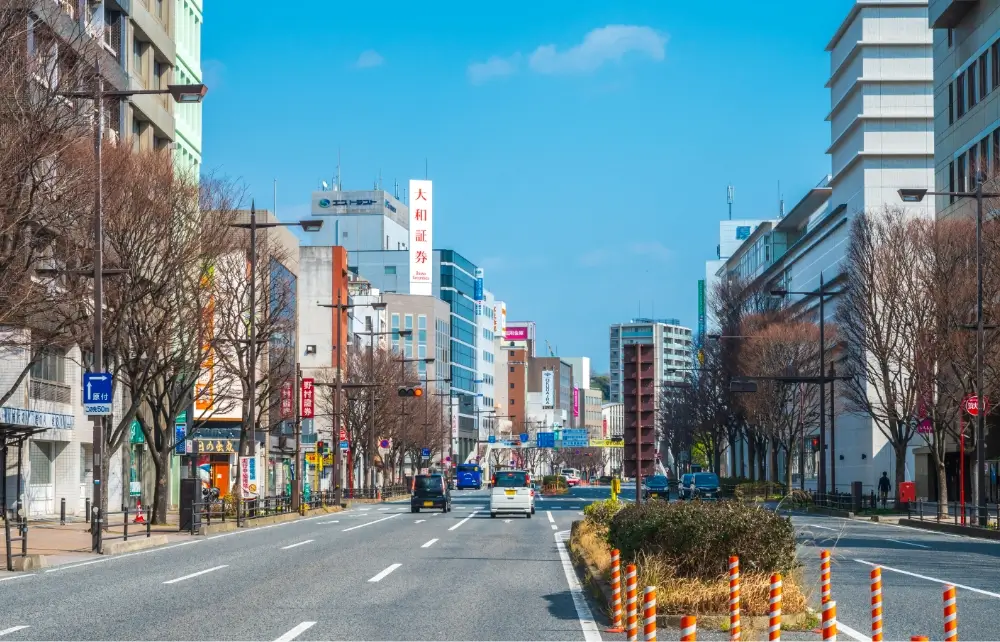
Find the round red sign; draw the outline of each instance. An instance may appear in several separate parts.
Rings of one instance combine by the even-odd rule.
[[[966,412],[973,416],[977,416],[979,411],[978,397],[974,395],[970,395],[965,398],[963,402],[964,408]],[[985,401],[986,411],[989,412],[989,401],[987,397]]]

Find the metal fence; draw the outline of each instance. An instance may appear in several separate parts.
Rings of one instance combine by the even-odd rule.
[[[6,568],[9,572],[14,570],[14,565],[13,560],[16,558],[22,558],[27,556],[28,539],[28,527],[27,518],[22,515],[15,515],[12,510],[8,514],[3,516],[6,558]],[[14,552],[16,548],[20,548],[20,552]],[[13,535],[11,531],[16,531],[17,535]]]
[[[979,506],[974,503],[967,502],[963,505],[958,502],[949,502],[944,504],[937,502],[914,501],[907,505],[907,518],[923,521],[950,524],[967,527],[971,529],[983,529],[996,530],[1000,529],[1000,504],[986,505],[985,524],[981,519]]]
[[[102,555],[104,542],[118,540],[127,541],[131,538],[142,537],[150,538],[153,533],[179,533],[179,528],[175,526],[159,526],[154,529],[151,517],[147,517],[143,512],[130,510],[127,506],[123,506],[121,511],[109,511],[105,516],[98,506],[93,508],[90,531],[95,542],[95,550]],[[136,521],[142,516],[142,522]]]

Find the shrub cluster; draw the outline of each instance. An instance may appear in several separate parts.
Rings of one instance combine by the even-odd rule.
[[[610,522],[608,533],[609,545],[620,550],[623,558],[632,562],[641,554],[657,556],[674,569],[678,577],[716,579],[727,572],[729,555],[740,556],[742,571],[749,573],[786,573],[795,566],[795,539],[794,528],[789,520],[756,505],[739,502],[697,502],[653,502],[628,506],[617,512]]]
[[[626,504],[619,500],[610,498],[600,501],[596,501],[584,508],[584,516],[593,523],[603,529],[607,529],[610,525],[612,519]]]
[[[565,477],[558,475],[547,475],[542,477],[542,484],[544,488],[563,489],[567,489],[568,487]]]
[[[785,496],[785,487],[782,483],[763,481],[756,481],[752,482],[743,482],[735,485],[734,496],[739,499],[750,498],[764,498],[776,495],[781,496]]]

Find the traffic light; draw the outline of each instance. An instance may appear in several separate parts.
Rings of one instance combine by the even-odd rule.
[[[422,397],[424,393],[423,388],[419,386],[411,387],[404,386],[398,388],[398,397]]]
[[[326,457],[330,451],[330,447],[329,442],[321,441],[317,441],[316,448],[316,452],[320,454],[322,457]]]
[[[818,437],[815,437],[811,439],[811,444],[813,452],[818,452],[820,449],[820,441]]]

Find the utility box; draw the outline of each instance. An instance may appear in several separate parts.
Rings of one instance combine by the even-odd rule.
[[[899,483],[899,489],[900,503],[907,504],[905,503],[915,502],[916,498],[916,487],[915,482],[911,481]]]
[[[180,480],[179,527],[181,531],[196,532],[200,529],[201,523],[201,512],[200,507],[196,506],[196,502],[200,503],[202,501],[201,490],[201,480],[197,478],[185,478]]]
[[[852,498],[853,512],[857,513],[861,511],[863,507],[863,483],[860,481],[855,481],[851,483],[851,494]]]

